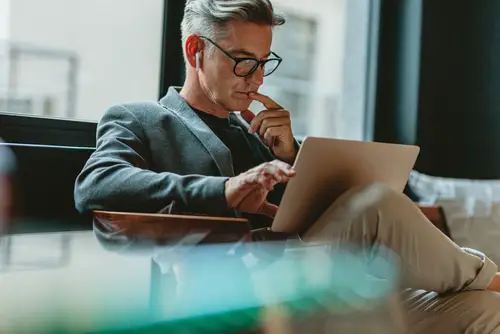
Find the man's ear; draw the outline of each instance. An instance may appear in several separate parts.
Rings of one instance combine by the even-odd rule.
[[[187,60],[187,61],[191,67],[195,68],[197,67],[196,54],[201,52],[203,49],[203,44],[199,37],[196,36],[196,35],[192,35],[187,38],[185,45],[185,52]],[[201,54],[197,57],[199,57],[199,64],[197,65],[201,66]]]

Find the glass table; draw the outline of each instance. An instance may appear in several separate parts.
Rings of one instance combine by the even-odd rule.
[[[288,244],[286,254],[273,260],[263,260],[255,256],[251,248],[257,246],[263,251],[277,247],[276,242],[256,244],[234,243],[197,246],[185,243],[176,247],[144,243],[135,249],[111,251],[90,231],[80,232],[14,235],[1,237],[0,256],[0,333],[241,333],[258,332],[273,333],[330,332],[333,327],[336,333],[363,333],[363,328],[372,333],[386,333],[393,322],[393,294],[397,281],[395,265],[386,259],[379,259],[378,263],[386,274],[383,279],[367,275],[369,269],[360,255],[352,252],[337,253],[333,257],[321,247],[296,247]]]

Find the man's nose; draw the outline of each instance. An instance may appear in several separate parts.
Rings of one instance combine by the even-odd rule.
[[[262,66],[258,66],[258,67],[248,78],[251,83],[259,86],[263,84],[264,80],[264,72]]]

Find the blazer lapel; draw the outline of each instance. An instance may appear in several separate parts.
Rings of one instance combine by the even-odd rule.
[[[170,87],[166,96],[161,99],[160,103],[166,108],[177,116],[193,134],[204,146],[212,157],[222,176],[226,176],[230,177],[234,176],[234,172],[230,150],[222,142],[189,106],[179,94],[177,89],[173,87]]]

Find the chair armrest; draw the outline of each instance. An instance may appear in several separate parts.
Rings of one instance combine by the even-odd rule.
[[[417,204],[420,209],[427,218],[440,230],[447,236],[451,239],[452,237],[449,228],[444,210],[441,206],[433,205],[427,205]]]
[[[127,236],[151,238],[161,243],[171,242],[177,241],[189,235],[196,233],[206,234],[201,243],[213,243],[236,242],[249,237],[250,233],[250,225],[247,219],[235,218],[186,215],[156,214],[137,213],[102,211],[93,211],[94,222],[105,226],[109,229],[116,230],[116,232]]]

